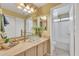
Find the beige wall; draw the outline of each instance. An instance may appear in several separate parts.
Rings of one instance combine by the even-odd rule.
[[[51,8],[53,8],[58,5],[60,4],[58,3],[49,3],[40,8],[41,14],[39,15],[44,16],[42,15],[47,16],[47,29],[49,32],[50,34],[50,26],[51,26],[50,22],[51,18],[50,13]]]
[[[59,3],[49,3],[40,8],[41,14],[42,15],[46,15],[50,13],[50,9],[56,6],[57,5],[59,5]]]

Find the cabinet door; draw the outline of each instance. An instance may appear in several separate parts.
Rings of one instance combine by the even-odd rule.
[[[21,53],[15,56],[24,56],[24,52]]]
[[[43,56],[43,43],[42,43],[38,45],[38,56]]]
[[[36,47],[34,47],[30,49],[30,56],[36,56]]]
[[[46,55],[48,51],[48,46],[47,48],[48,42],[46,40],[44,43],[44,49],[42,50],[44,50],[43,54]]]
[[[25,55],[28,56],[30,56],[30,49],[26,51],[25,50]]]
[[[34,47],[30,48],[30,49],[26,51],[26,56],[36,56],[36,47]]]

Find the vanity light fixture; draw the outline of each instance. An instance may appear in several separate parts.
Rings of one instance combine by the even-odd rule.
[[[25,8],[29,10],[30,8],[30,6],[28,4]]]
[[[25,7],[23,11],[27,12],[28,11]]]
[[[17,5],[17,8],[21,9],[25,12],[30,13],[36,12],[36,7],[34,5],[23,3],[21,3]]]

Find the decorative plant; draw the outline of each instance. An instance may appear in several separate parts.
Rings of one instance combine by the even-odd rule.
[[[5,43],[7,43],[11,41],[9,40],[11,39],[7,38],[5,39]]]
[[[36,35],[41,36],[41,34],[43,30],[43,28],[41,27],[36,27],[38,26],[32,28],[34,29]]]
[[[0,34],[2,38],[3,40],[4,38],[4,43],[6,43],[10,42],[10,41],[9,37],[8,39],[6,34],[7,33],[3,32]]]

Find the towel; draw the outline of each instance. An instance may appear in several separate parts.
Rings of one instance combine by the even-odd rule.
[[[5,32],[4,25],[4,20],[2,15],[0,15],[0,30],[1,32]]]
[[[9,23],[5,17],[3,14],[4,26],[7,26]]]

